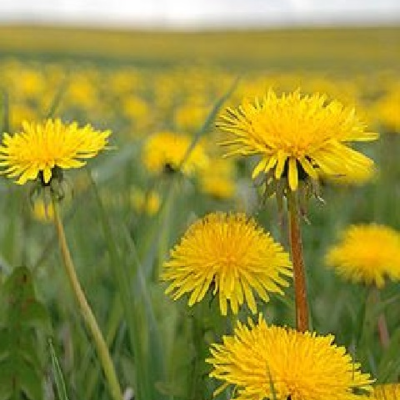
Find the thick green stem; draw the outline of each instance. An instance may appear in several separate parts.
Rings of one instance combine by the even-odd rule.
[[[111,396],[113,400],[122,400],[123,396],[109,351],[98,325],[94,315],[89,305],[82,288],[79,282],[67,242],[65,233],[58,209],[57,203],[53,199],[54,215],[54,221],[64,266],[73,292],[87,327],[94,341],[97,352],[99,358],[106,378],[108,383]]]
[[[293,192],[289,189],[287,194],[289,219],[289,238],[290,242],[294,277],[295,298],[296,318],[296,329],[301,332],[306,332],[309,328],[309,316],[305,274],[305,268],[303,254],[302,240],[299,219],[298,198],[297,200],[296,192]]]

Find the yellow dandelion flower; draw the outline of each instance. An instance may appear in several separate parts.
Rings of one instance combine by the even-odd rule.
[[[258,325],[249,320],[249,327],[239,322],[233,336],[223,336],[223,344],[213,344],[210,351],[212,356],[205,361],[214,366],[209,376],[225,382],[214,394],[217,395],[230,385],[236,386],[234,399],[241,400],[288,400],[357,400],[359,396],[352,393],[354,389],[368,393],[372,390],[370,376],[361,372],[359,364],[354,362],[346,352],[345,348],[334,344],[334,335],[318,336],[314,333],[306,332],[302,333],[295,330],[274,326],[268,326],[260,315]]]
[[[181,135],[170,132],[160,132],[150,137],[143,148],[143,161],[146,168],[152,173],[159,174],[167,170],[176,170],[180,168],[182,162],[186,156],[193,140],[189,135]],[[182,170],[185,174],[190,175],[204,168],[208,165],[209,160],[203,145],[198,142],[195,147],[191,150],[189,155],[182,166]]]
[[[0,166],[5,168],[1,173],[6,175],[10,178],[18,178],[16,182],[21,185],[30,180],[34,180],[39,177],[44,185],[48,185],[56,168],[62,169],[79,168],[86,164],[85,159],[95,157],[99,151],[106,147],[110,131],[96,131],[89,125],[79,128],[76,122],[65,126],[59,119],[56,120],[48,120],[44,123],[31,123],[24,121],[22,125],[23,131],[12,135],[4,133],[3,142],[0,148]]]
[[[280,244],[276,243],[253,219],[241,214],[212,213],[191,225],[179,243],[171,252],[171,259],[164,264],[163,279],[171,282],[165,293],[172,293],[172,298],[177,299],[186,293],[191,293],[188,302],[189,306],[201,301],[209,289],[213,287],[213,295],[219,294],[219,304],[222,315],[227,315],[228,300],[233,313],[238,313],[239,306],[246,302],[253,313],[257,310],[256,302],[253,292],[257,293],[260,298],[265,301],[269,300],[268,292],[283,294],[282,286],[287,288],[288,284],[285,278],[292,275],[289,257]]]
[[[327,102],[327,97],[323,95],[302,96],[299,90],[279,97],[271,90],[261,100],[256,98],[254,103],[245,100],[237,110],[228,109],[227,114],[223,116],[219,128],[234,136],[221,144],[231,146],[230,155],[260,155],[261,159],[253,170],[253,179],[261,173],[271,173],[275,180],[285,179],[292,191],[297,190],[299,181],[308,177],[316,181],[320,174],[351,177],[364,176],[373,168],[373,161],[359,152],[350,148],[347,142],[358,141],[369,141],[377,139],[377,133],[365,132],[365,126],[357,117],[353,108],[347,108],[337,101]]]
[[[200,128],[206,119],[209,113],[209,110],[207,106],[200,104],[194,104],[190,103],[184,105],[176,110],[174,118],[177,128],[189,131],[194,131]]]
[[[201,171],[199,178],[200,186],[202,192],[215,197],[216,198],[225,200],[233,197],[236,191],[235,172],[233,163],[226,159],[220,158],[213,158],[207,168]]]
[[[343,233],[341,241],[337,244],[329,249],[326,258],[326,263],[330,266],[335,268],[338,274],[354,282],[362,282],[366,284],[373,284],[380,288],[384,286],[385,282],[385,277],[395,280],[400,280],[400,233],[386,226],[375,224],[361,224],[349,226]]]
[[[400,398],[400,385],[398,382],[397,384],[393,383],[394,384],[388,384],[376,385],[374,388],[374,393],[372,397],[369,399],[376,400],[399,400]]]
[[[161,199],[159,194],[155,191],[151,191],[147,193],[138,189],[131,190],[130,197],[131,203],[133,207],[136,211],[140,213],[144,212],[151,216],[155,215],[159,211],[161,204]]]
[[[377,119],[387,132],[396,133],[400,133],[400,94],[399,92],[400,88],[400,84],[393,87],[388,93],[376,102],[371,111],[375,113]]]

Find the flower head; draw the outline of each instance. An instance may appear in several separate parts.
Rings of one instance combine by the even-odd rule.
[[[400,85],[397,85],[388,93],[383,97],[377,101],[373,110],[376,114],[378,120],[387,132],[400,133],[400,115],[399,111],[400,97],[399,88],[400,90]]]
[[[236,110],[228,109],[219,126],[224,131],[234,136],[222,143],[231,147],[230,155],[260,155],[261,159],[253,170],[253,178],[262,173],[270,174],[273,179],[277,181],[284,179],[292,191],[297,190],[299,181],[309,177],[314,180],[318,180],[320,174],[351,177],[364,176],[373,168],[373,161],[362,154],[350,148],[347,142],[358,141],[370,141],[377,138],[377,134],[364,131],[365,127],[356,116],[353,108],[347,108],[337,101],[327,102],[327,97],[322,95],[302,96],[299,90],[279,97],[271,89],[262,100],[256,98],[254,103],[245,100]]]
[[[371,396],[371,400],[396,400],[400,399],[400,385],[399,383],[395,384],[394,383],[392,384],[388,384],[376,385],[374,388],[374,393],[372,397]]]
[[[235,399],[240,400],[288,400],[355,400],[360,397],[353,393],[353,389],[371,391],[371,380],[369,374],[360,373],[360,365],[354,362],[346,352],[345,348],[335,345],[333,335],[318,336],[314,333],[302,333],[295,330],[274,326],[267,326],[266,322],[260,317],[257,325],[249,320],[250,328],[239,322],[233,336],[224,336],[222,344],[212,344],[211,353],[212,357],[206,361],[214,366],[210,376],[226,382],[215,392],[219,393],[231,384],[237,388]]]
[[[235,172],[233,163],[229,160],[221,158],[213,158],[207,168],[201,171],[199,178],[201,191],[218,199],[228,199],[233,197],[236,191]]]
[[[107,140],[111,131],[96,131],[89,125],[79,128],[76,122],[66,125],[59,120],[50,120],[43,123],[31,123],[24,121],[22,125],[24,131],[16,133],[12,136],[7,133],[4,134],[3,142],[0,148],[0,166],[6,168],[1,172],[11,178],[18,178],[16,182],[21,185],[31,180],[41,179],[44,185],[48,185],[54,173],[60,169],[80,168],[85,164],[85,159],[94,157],[107,146]]]
[[[252,219],[247,217],[243,214],[212,213],[190,226],[181,241],[171,252],[171,259],[164,264],[163,279],[171,282],[166,293],[173,293],[173,298],[177,299],[186,293],[191,293],[189,300],[189,306],[201,301],[209,289],[213,287],[213,295],[218,292],[220,309],[223,315],[227,315],[227,306],[228,300],[232,311],[236,314],[240,305],[246,302],[253,313],[257,310],[256,302],[253,291],[265,301],[269,300],[268,292],[283,294],[282,287],[289,286],[284,277],[291,276],[291,265],[288,254],[284,251],[281,245],[277,243]]]
[[[207,166],[208,162],[208,157],[203,146],[199,143],[192,149],[190,149],[193,140],[190,136],[177,134],[170,132],[160,132],[150,137],[146,143],[143,150],[143,160],[146,167],[150,172],[158,174],[163,172],[168,169],[174,171],[181,168],[185,174],[190,175]]]
[[[375,224],[361,224],[359,225],[352,225],[343,232],[341,241],[337,244],[329,249],[326,258],[326,262],[329,266],[334,267],[339,274],[348,279],[355,282],[362,282],[366,284],[374,284],[378,287],[383,287],[385,283],[385,277],[395,280],[400,280],[400,233],[386,226]]]

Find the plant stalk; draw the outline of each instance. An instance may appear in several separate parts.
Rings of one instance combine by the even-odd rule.
[[[390,337],[388,328],[386,318],[384,311],[380,311],[377,317],[377,328],[380,341],[381,344],[383,349],[387,349],[389,347],[390,341]],[[372,296],[373,300],[372,300],[375,305],[375,306],[379,306],[381,303],[380,294],[379,290],[376,286],[372,286]]]
[[[113,400],[122,400],[123,396],[117,376],[108,348],[100,330],[95,317],[92,311],[77,277],[76,270],[69,250],[63,225],[58,208],[57,202],[53,198],[54,216],[54,222],[64,266],[66,272],[73,292],[87,327],[94,341],[98,356],[100,360],[106,379],[108,383],[111,396]]]
[[[294,278],[295,298],[296,320],[296,329],[300,332],[306,332],[309,328],[309,316],[307,294],[306,286],[305,269],[303,254],[302,238],[301,233],[299,219],[299,214],[298,199],[296,193],[288,189],[287,197],[288,201],[289,227],[289,238],[291,250]]]

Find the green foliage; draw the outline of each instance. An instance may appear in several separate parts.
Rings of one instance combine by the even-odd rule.
[[[43,354],[39,345],[38,333],[43,333],[48,327],[49,321],[46,309],[35,297],[32,274],[25,266],[14,269],[1,288],[0,303],[0,315],[1,319],[0,328],[0,400],[20,400],[43,400]]]
[[[49,339],[48,342],[51,360],[56,388],[59,399],[60,400],[69,400],[67,393],[66,385],[64,379],[59,360],[58,358],[51,339]]]

